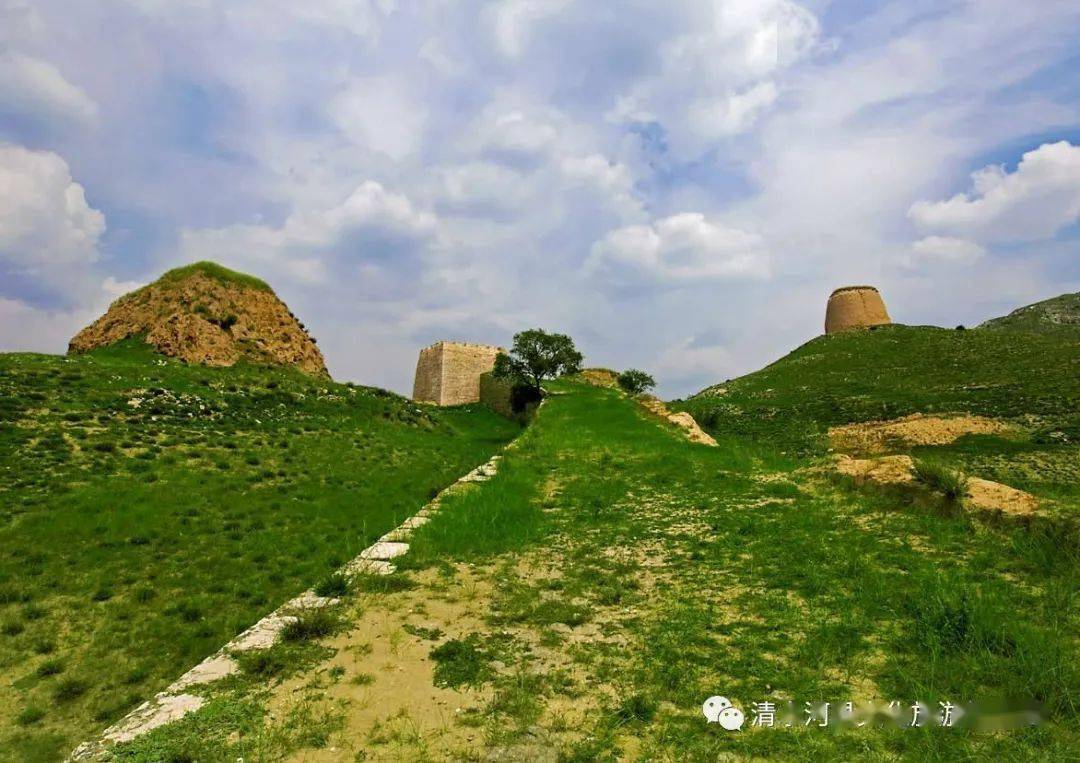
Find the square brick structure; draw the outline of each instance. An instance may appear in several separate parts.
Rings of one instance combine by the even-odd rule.
[[[477,402],[480,398],[480,376],[492,370],[496,356],[507,351],[497,346],[441,341],[421,350],[417,364],[412,398],[416,401],[434,403],[441,406],[446,406]]]

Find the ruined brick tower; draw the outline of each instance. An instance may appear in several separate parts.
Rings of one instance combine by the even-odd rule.
[[[825,333],[830,334],[846,330],[892,323],[881,296],[876,288],[869,286],[847,286],[834,290],[828,301],[825,322]]]
[[[413,388],[413,399],[420,402],[430,402],[442,406],[455,405],[479,401],[480,375],[492,370],[497,355],[505,350],[497,346],[440,341],[420,351]]]

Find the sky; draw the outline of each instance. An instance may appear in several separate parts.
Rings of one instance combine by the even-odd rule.
[[[822,332],[826,299],[836,286],[867,283],[879,287],[896,322],[972,326],[1018,306],[1080,288],[1080,7],[1074,0],[898,0],[486,0],[0,0],[0,349],[64,353],[68,340],[120,295],[178,265],[206,258],[266,279],[318,339],[333,377],[410,393],[418,349],[440,339],[509,345],[514,331],[536,327],[571,334],[591,366],[644,369],[656,377],[662,397],[675,397],[759,368]]]

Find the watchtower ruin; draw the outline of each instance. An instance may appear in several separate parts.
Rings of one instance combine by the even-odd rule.
[[[868,327],[888,324],[892,322],[881,296],[877,289],[871,286],[846,286],[834,290],[828,300],[825,322],[825,333],[830,334],[851,329]]]
[[[428,402],[446,406],[478,402],[480,397],[480,376],[492,370],[498,354],[507,351],[497,346],[443,341],[439,341],[421,350],[416,369],[412,399],[419,402]]]

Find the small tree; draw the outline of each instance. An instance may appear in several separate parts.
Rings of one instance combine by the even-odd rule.
[[[510,354],[498,354],[493,370],[493,376],[526,385],[539,397],[543,379],[579,372],[583,357],[576,348],[572,339],[564,334],[548,333],[540,329],[532,329],[515,334]]]
[[[618,384],[627,393],[633,395],[637,395],[642,393],[655,387],[655,381],[652,376],[643,371],[635,369],[629,369],[618,374]]]

